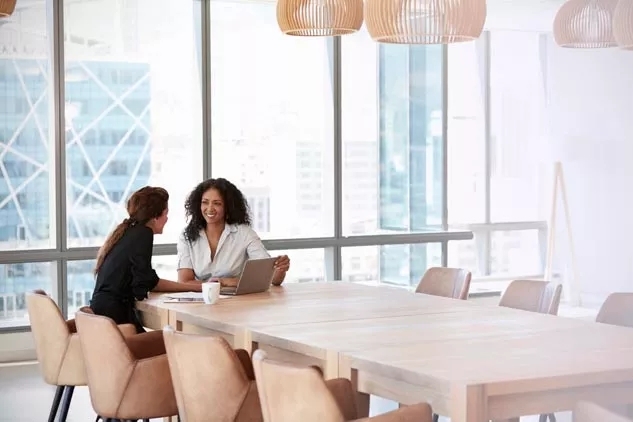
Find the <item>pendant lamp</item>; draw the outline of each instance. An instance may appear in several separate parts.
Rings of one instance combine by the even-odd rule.
[[[613,28],[613,19],[618,0],[569,0],[561,6],[555,17],[553,27],[554,39],[558,45],[568,48],[607,48],[616,46]]]
[[[363,0],[278,0],[277,7],[277,20],[281,31],[288,35],[301,36],[332,36],[350,34],[358,31],[362,25],[363,19]]]
[[[629,50],[633,50],[633,0],[620,0],[615,9],[613,21],[613,29],[615,40],[620,47]]]
[[[0,0],[0,18],[7,17],[11,16],[15,9],[16,4],[17,0]]]
[[[483,30],[487,12],[485,0],[366,0],[365,11],[365,24],[370,35],[375,41],[385,43],[418,44],[446,44],[473,40],[479,37]]]

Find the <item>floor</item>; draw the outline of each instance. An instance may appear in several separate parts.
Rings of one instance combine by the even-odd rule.
[[[0,422],[37,422],[47,420],[51,402],[54,394],[55,388],[44,383],[39,373],[38,365],[34,363],[24,363],[20,364],[0,364]],[[92,409],[87,387],[77,387],[74,393],[67,422],[91,422],[95,420],[96,415]],[[396,403],[376,397],[372,397],[371,404],[371,415],[379,414],[397,408]],[[557,421],[562,422],[570,422],[572,417],[568,414],[557,414]],[[522,417],[520,422],[538,422],[538,416]],[[440,421],[448,422],[448,419],[440,418]]]

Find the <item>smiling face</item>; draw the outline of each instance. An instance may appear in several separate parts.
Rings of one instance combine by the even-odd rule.
[[[219,191],[215,188],[211,188],[203,193],[201,203],[201,212],[207,224],[217,224],[225,222],[225,214],[224,201]]]

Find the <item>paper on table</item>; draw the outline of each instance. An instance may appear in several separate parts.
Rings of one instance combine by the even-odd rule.
[[[197,299],[201,300],[203,299],[202,294],[201,292],[179,292],[177,293],[171,293],[164,296],[165,298],[170,299],[179,299],[183,298],[192,299]]]
[[[178,292],[176,293],[171,293],[164,296],[162,301],[168,303],[197,303],[204,302],[203,297],[201,292]],[[221,299],[232,298],[232,295],[220,295],[219,298]]]

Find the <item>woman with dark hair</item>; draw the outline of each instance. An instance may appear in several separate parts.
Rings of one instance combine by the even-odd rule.
[[[96,282],[90,306],[94,313],[112,318],[117,324],[134,323],[139,333],[145,331],[135,311],[135,301],[145,299],[149,291],[177,292],[192,291],[201,292],[201,285],[185,285],[159,278],[151,264],[154,234],[161,234],[168,219],[168,192],[163,188],[146,186],[135,192],[127,201],[127,211],[130,217],[123,220],[108,237],[98,253],[95,270]]]
[[[251,221],[247,202],[241,191],[232,183],[222,178],[204,180],[191,192],[185,203],[186,215],[189,221],[178,243],[178,281],[185,283],[208,281],[212,279],[219,282],[224,286],[235,286],[244,265],[247,259],[257,259],[270,257],[257,234],[251,227]],[[277,258],[272,283],[277,286],[282,283],[290,265],[289,257],[284,255]]]

